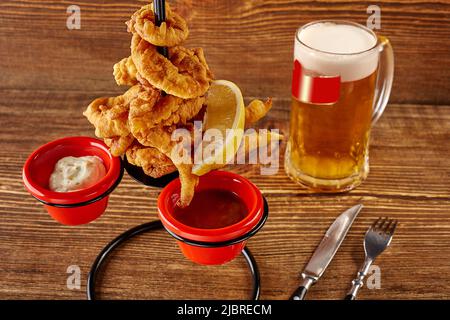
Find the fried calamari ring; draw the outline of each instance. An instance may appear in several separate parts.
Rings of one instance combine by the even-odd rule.
[[[139,82],[136,77],[137,75],[137,71],[133,61],[132,62],[131,56],[123,59],[117,63],[113,67],[113,73],[115,80],[118,85],[124,85],[131,86],[135,85]]]
[[[156,47],[145,41],[138,35],[134,33],[131,46],[132,59],[140,76],[146,80],[149,84],[169,94],[186,99],[203,96],[209,88],[212,76],[201,49],[191,50],[180,46],[169,48],[169,59],[166,58],[157,51]]]
[[[210,70],[205,58],[203,48],[197,48],[189,49],[185,47],[181,46],[177,46],[170,50],[170,59],[173,64],[178,67],[180,74],[189,74],[197,79],[199,75],[203,75],[203,68],[199,67],[200,65],[206,69],[206,78],[208,82],[208,90],[210,84],[214,77],[212,71]]]
[[[199,178],[191,173],[192,167],[192,159],[189,157],[186,162],[180,161],[175,147],[178,146],[177,141],[172,141],[172,133],[181,126],[186,125],[188,121],[196,116],[202,108],[204,101],[204,97],[200,97],[191,99],[182,99],[174,96],[168,95],[161,97],[158,90],[156,94],[142,87],[141,91],[137,96],[130,104],[129,119],[128,118],[130,129],[132,134],[143,146],[156,148],[163,154],[170,159],[179,172],[182,185],[179,206],[187,206],[192,200],[196,186]],[[151,168],[146,169],[151,173]],[[189,150],[190,151],[191,145],[188,145]]]
[[[162,153],[169,157],[178,170],[181,182],[181,187],[180,198],[177,205],[181,207],[185,207],[189,205],[194,195],[195,189],[198,183],[198,177],[192,173],[192,160],[190,157],[184,161],[180,161],[176,154],[180,150],[176,150],[177,142],[172,140],[172,134],[177,127],[176,125],[166,126],[161,124],[144,133],[138,133],[136,137],[139,142],[144,145],[156,148]]]
[[[166,3],[166,19],[159,27],[155,25],[155,18],[153,4],[146,5],[135,12],[127,23],[128,29],[129,32],[136,33],[148,42],[156,46],[163,46],[172,47],[180,44],[187,39],[189,32],[186,21],[179,15],[171,10],[169,4]]]
[[[148,123],[145,121],[155,115],[151,110],[144,111],[133,107],[130,110],[130,128],[133,134],[139,142],[143,145],[156,148],[162,153],[172,160],[179,173],[181,182],[181,192],[178,204],[181,207],[188,206],[194,196],[195,188],[198,182],[198,176],[192,174],[192,160],[190,157],[185,161],[179,161],[176,146],[178,146],[177,141],[172,141],[172,134],[182,122],[186,122],[188,118],[192,118],[201,108],[203,99],[198,98],[196,99],[190,99],[195,101],[199,100],[197,105],[189,100],[180,99],[183,103],[179,105],[177,111],[172,113],[165,121],[160,121],[155,127],[153,123]],[[162,106],[167,104],[167,102],[163,102]],[[135,114],[132,110],[136,110]],[[190,144],[187,148],[191,148]],[[158,109],[160,107],[154,106]],[[171,123],[171,125],[165,125]]]
[[[179,125],[186,124],[188,120],[193,118],[201,109],[204,101],[203,97],[185,100],[171,96],[165,96],[159,100],[157,104],[154,105],[153,109],[148,109],[146,105],[140,103],[137,98],[131,105],[129,119],[130,129],[132,133],[141,144],[148,146],[157,147],[165,143],[169,148],[168,141],[160,142],[161,136],[153,131],[159,127],[163,127],[167,128],[173,125]],[[172,150],[166,149],[162,151],[166,154]]]
[[[130,129],[134,136],[143,144],[149,146],[153,146],[152,141],[147,141],[146,136],[152,129],[159,125],[170,126],[174,124],[181,125],[185,124],[191,119],[197,115],[202,108],[205,98],[201,97],[190,99],[183,99],[169,95],[156,99],[151,96],[146,96],[139,94],[137,98],[130,103],[129,121]]]
[[[148,175],[154,178],[158,178],[165,175],[173,172],[177,170],[177,169],[170,159],[156,148],[143,146],[135,142],[126,152],[128,162],[134,165],[141,167],[146,175]]]
[[[140,86],[138,85],[132,87],[122,95],[115,97],[95,99],[87,108],[83,113],[90,123],[94,125],[96,136],[102,138],[111,138],[119,136],[126,136],[130,134],[128,123],[128,117],[130,102],[135,99],[140,90]]]
[[[104,140],[105,144],[109,147],[112,155],[115,156],[122,156],[132,144],[135,139],[132,134],[130,134],[126,136],[121,136],[110,138],[105,138]]]

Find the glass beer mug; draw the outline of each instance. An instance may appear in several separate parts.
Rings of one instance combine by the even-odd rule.
[[[393,50],[388,40],[383,37],[377,37],[373,31],[359,24],[342,21],[316,21],[297,29],[294,51],[294,67],[292,83],[292,100],[290,122],[290,134],[285,157],[285,171],[293,180],[315,192],[340,192],[350,190],[357,186],[367,177],[369,170],[369,139],[371,126],[378,120],[387,105],[393,80],[394,63]]]

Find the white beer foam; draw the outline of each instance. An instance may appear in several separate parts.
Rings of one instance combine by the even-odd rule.
[[[331,22],[319,22],[306,27],[298,31],[297,38],[301,41],[295,40],[294,55],[295,59],[299,60],[303,67],[323,75],[333,76],[340,75],[342,82],[354,81],[367,77],[377,69],[379,53],[377,49],[371,50],[377,43],[377,39],[371,34],[365,30],[356,26],[349,24],[338,24]]]

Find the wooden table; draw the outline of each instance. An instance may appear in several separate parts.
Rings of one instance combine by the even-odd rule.
[[[361,290],[361,299],[450,298],[450,221],[450,147],[450,108],[431,106],[405,106],[390,105],[384,116],[374,129],[371,147],[371,172],[366,182],[355,190],[343,195],[309,195],[289,180],[281,167],[278,175],[269,177],[259,176],[257,168],[239,168],[235,170],[255,182],[269,201],[270,216],[266,225],[248,244],[260,267],[262,279],[262,299],[286,299],[298,283],[298,275],[334,218],[345,209],[360,202],[365,206],[323,278],[310,292],[311,299],[338,299],[343,297],[363,257],[362,239],[365,231],[375,218],[386,215],[399,219],[400,223],[391,247],[375,262],[381,269],[381,290]],[[0,109],[1,118],[0,153],[1,164],[0,175],[0,298],[84,298],[87,273],[96,255],[114,237],[132,226],[157,219],[155,202],[160,190],[141,186],[126,176],[111,197],[107,212],[98,220],[88,225],[76,227],[65,227],[52,220],[40,204],[27,193],[21,182],[21,168],[29,153],[44,142],[63,136],[92,135],[92,129],[81,114],[80,105],[85,105],[89,99],[82,93],[60,92],[28,92],[4,91]],[[114,254],[100,282],[102,298],[163,298],[247,298],[250,293],[250,279],[243,257],[223,266],[204,267],[189,262],[180,253],[174,240],[162,230],[133,239]],[[285,132],[287,101],[276,101],[275,108],[263,125],[279,126]],[[66,270],[69,265],[78,265],[82,271],[82,290],[67,290],[66,285]],[[68,107],[61,109],[61,101]]]
[[[340,195],[310,195],[288,179],[282,169],[270,178],[259,175],[258,167],[240,167],[231,169],[249,178],[261,189],[269,202],[270,216],[266,225],[248,244],[258,263],[262,278],[262,299],[287,299],[299,282],[298,276],[328,227],[339,213],[358,202],[366,205],[320,282],[310,291],[309,299],[342,299],[363,258],[362,239],[367,228],[378,216],[389,216],[401,221],[391,246],[376,262],[381,271],[381,289],[362,289],[360,299],[450,299],[450,155],[449,46],[441,41],[449,35],[448,20],[440,20],[449,10],[448,4],[439,2],[409,6],[394,1],[382,3],[385,33],[392,38],[397,54],[397,76],[391,104],[373,130],[370,152],[371,170],[367,181],[354,191]],[[82,2],[84,30],[65,31],[65,1],[5,1],[0,4],[0,94],[0,298],[84,299],[87,275],[94,258],[107,243],[120,233],[139,224],[157,219],[156,200],[160,190],[139,185],[127,176],[111,196],[107,212],[98,220],[85,226],[71,227],[62,226],[50,218],[41,205],[26,192],[21,181],[21,169],[26,158],[34,149],[48,141],[65,136],[93,135],[93,130],[81,113],[94,97],[117,93],[111,77],[111,65],[127,54],[128,38],[122,23],[139,4],[117,0],[113,6],[100,1]],[[232,79],[242,86],[247,97],[275,96],[274,110],[259,126],[279,128],[287,134],[292,34],[295,26],[325,16],[323,3],[312,8],[304,2],[288,1],[275,8],[269,2],[205,1],[192,8],[191,1],[177,1],[178,8],[189,14],[191,29],[190,45],[202,45],[217,77]],[[99,280],[101,298],[122,299],[186,298],[191,299],[244,299],[250,296],[250,278],[243,257],[223,266],[206,267],[193,264],[181,255],[174,240],[162,230],[137,237],[116,252]],[[366,15],[362,4],[345,1],[328,5],[327,14],[361,21]],[[80,266],[82,274],[80,291],[66,288],[67,268],[72,265]],[[226,42],[218,25],[227,26],[229,15],[241,14],[240,24],[225,31],[231,41]],[[249,43],[261,43],[270,38],[278,41],[270,53],[250,47]],[[239,54],[249,71],[235,73],[239,61],[224,52]],[[435,63],[424,64],[431,47],[436,49],[433,54]],[[410,26],[405,21],[411,17],[416,19]],[[280,22],[279,28],[271,28],[274,22]],[[243,39],[232,37],[239,31]],[[209,6],[217,6],[217,11],[208,10]],[[400,11],[405,19],[395,18]],[[260,53],[261,60],[251,59]],[[260,69],[269,65],[275,69]]]

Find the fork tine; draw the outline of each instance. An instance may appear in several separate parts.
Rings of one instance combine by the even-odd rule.
[[[386,222],[386,218],[385,217],[381,217],[379,220],[379,221],[375,230],[378,231],[383,231],[383,226],[384,226]]]
[[[398,224],[398,220],[394,220],[393,224],[390,227],[388,231],[391,236],[393,235]]]
[[[374,221],[370,229],[375,230],[376,230],[378,225],[382,218],[380,216],[378,219]]]
[[[391,226],[394,222],[394,220],[392,219],[387,219],[385,224],[383,226],[382,231],[386,233],[390,233],[387,231],[389,231]]]
[[[388,217],[385,217],[384,219],[383,226],[382,224],[381,228],[383,231],[387,230],[387,228],[391,222],[393,220],[388,218]]]

